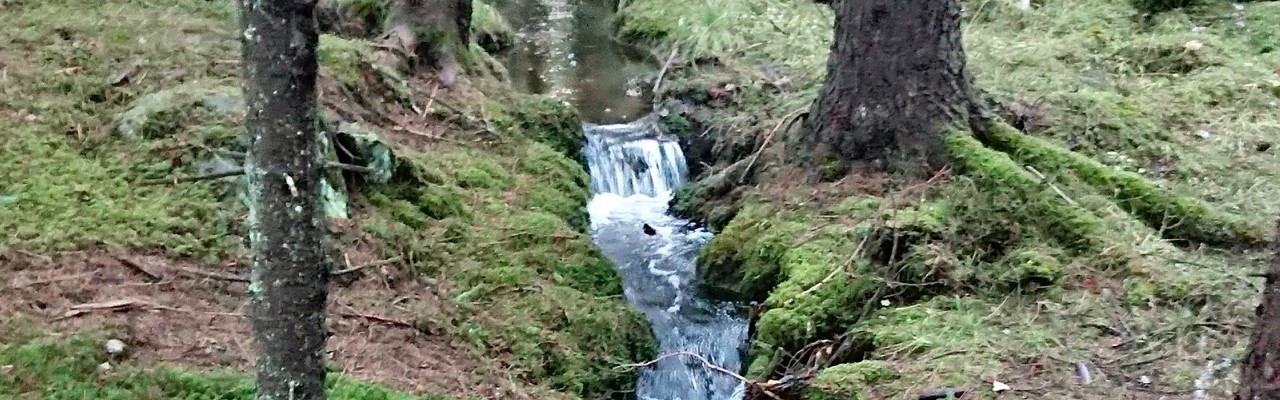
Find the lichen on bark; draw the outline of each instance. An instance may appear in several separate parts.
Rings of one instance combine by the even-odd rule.
[[[324,219],[320,203],[322,184],[322,153],[316,125],[317,29],[314,17],[314,2],[247,2],[242,3],[242,49],[247,107],[246,125],[250,148],[245,167],[249,183],[250,211],[249,232],[252,254],[251,292],[252,326],[258,351],[256,399],[265,400],[326,399],[324,361],[327,336],[324,313],[327,296],[328,266],[324,251]]]

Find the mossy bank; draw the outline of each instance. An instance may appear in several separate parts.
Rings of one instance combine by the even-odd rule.
[[[1146,376],[1158,390],[1189,390],[1207,359],[1239,356],[1258,283],[1244,278],[1269,256],[1255,247],[1271,237],[1264,220],[1280,211],[1271,199],[1280,193],[1272,168],[1278,156],[1268,133],[1280,125],[1268,110],[1279,102],[1277,36],[1264,27],[1280,19],[1275,3],[1246,3],[1242,11],[1220,2],[1145,16],[1127,3],[1080,0],[1045,3],[1023,12],[1010,1],[965,1],[964,32],[970,65],[985,101],[998,118],[985,137],[958,131],[947,138],[952,167],[929,180],[889,186],[882,176],[854,175],[824,183],[802,183],[808,172],[792,169],[785,146],[822,83],[832,32],[832,12],[822,4],[760,0],[684,3],[661,0],[635,0],[621,11],[620,36],[666,52],[678,45],[682,58],[667,73],[660,108],[669,129],[683,138],[706,169],[672,201],[676,211],[716,226],[720,234],[704,249],[699,268],[709,294],[763,302],[746,376],[775,391],[794,391],[810,398],[913,398],[927,388],[967,387],[975,398],[994,398],[989,381],[1075,398],[1115,398],[1128,389],[1115,385],[1076,386],[1075,361],[1124,379]],[[1153,347],[1133,343],[1132,338],[1198,345],[1175,355],[1152,355]],[[808,382],[808,390],[788,384],[787,375]],[[1155,358],[1133,366],[1123,360]]]
[[[500,66],[476,42],[461,46],[459,61],[466,72],[454,88],[444,89],[430,72],[412,72],[370,38],[344,31],[324,34],[320,40],[322,125],[329,166],[325,190],[326,210],[334,224],[333,261],[344,269],[344,251],[370,251],[413,272],[407,279],[422,283],[445,301],[422,309],[413,323],[419,330],[474,350],[474,356],[495,369],[476,372],[523,385],[550,388],[573,398],[617,397],[634,383],[634,374],[617,367],[653,357],[653,338],[642,318],[625,305],[617,272],[586,235],[589,181],[578,154],[582,132],[577,114],[556,101],[508,93]],[[235,174],[245,153],[234,3],[114,0],[90,5],[62,1],[5,3],[6,46],[0,53],[4,72],[0,114],[11,127],[0,152],[9,162],[0,167],[0,227],[12,233],[0,241],[5,248],[43,254],[103,248],[118,252],[159,252],[175,258],[201,258],[213,268],[245,257],[243,180]],[[81,352],[79,345],[0,338],[0,364],[23,363],[29,353]],[[184,389],[194,378],[243,394],[245,382],[160,371],[153,377],[171,398],[202,392]],[[386,16],[385,3],[340,2],[325,15],[349,18],[344,9]],[[84,365],[59,365],[32,379],[52,385],[80,385],[64,375]],[[506,28],[489,6],[476,7],[486,37],[502,37]],[[62,393],[3,379],[0,393],[58,395]],[[109,382],[120,393],[132,393],[128,382]],[[386,298],[386,307],[401,307],[394,298]],[[136,376],[152,373],[139,365]],[[385,22],[343,19],[374,25]]]

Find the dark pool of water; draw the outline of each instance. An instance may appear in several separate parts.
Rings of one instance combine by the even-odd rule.
[[[501,57],[510,74],[514,87],[531,93],[551,94],[573,104],[587,123],[620,123],[636,119],[652,111],[650,83],[640,81],[638,77],[656,72],[660,62],[643,50],[614,41],[614,12],[617,6],[616,0],[500,0],[493,3],[517,30],[516,44]]]

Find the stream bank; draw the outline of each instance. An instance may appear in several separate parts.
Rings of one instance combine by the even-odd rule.
[[[571,5],[560,0],[510,1],[497,7],[505,11],[517,32],[512,48],[503,57],[517,87],[574,105],[583,117],[586,140],[581,154],[590,174],[594,195],[589,205],[592,237],[622,273],[625,298],[646,316],[658,341],[660,358],[642,368],[634,396],[644,400],[738,400],[746,387],[737,378],[716,369],[740,371],[748,325],[732,304],[704,300],[698,290],[694,267],[698,251],[714,235],[691,225],[690,221],[668,215],[668,204],[674,191],[686,182],[690,169],[679,142],[666,135],[658,115],[652,113],[650,89],[642,79],[657,72],[651,61],[632,48],[615,42],[612,12],[617,5],[609,1],[585,1]]]
[[[408,337],[426,337],[476,368],[467,385],[434,381],[450,377],[420,373],[422,387],[450,390],[450,396],[548,399],[623,397],[635,384],[639,372],[617,368],[653,359],[657,345],[643,315],[627,306],[619,273],[589,237],[586,207],[591,195],[590,180],[580,160],[582,118],[561,102],[511,91],[491,73],[493,56],[472,45],[461,59],[467,73],[447,90],[432,72],[410,73],[367,32],[327,33],[319,37],[320,99],[327,163],[325,202],[333,233],[332,261],[342,269],[380,263],[335,277],[334,286],[376,284],[383,291],[365,293],[386,309],[368,314],[386,317]],[[32,112],[1,150],[14,159],[31,160],[0,171],[14,185],[2,194],[5,225],[18,233],[3,244],[39,254],[105,247],[200,261],[199,268],[226,275],[245,275],[243,231],[243,182],[230,174],[243,156],[242,97],[235,63],[208,63],[238,57],[233,8],[225,3],[115,1],[68,10],[64,4],[24,4],[19,15],[39,30],[13,33],[12,42],[33,44],[21,51],[35,59],[75,60],[75,74],[59,74],[41,69],[10,70],[39,78],[23,83],[12,105]],[[100,25],[130,40],[102,44]],[[133,72],[134,82],[103,86],[122,71]],[[82,126],[86,135],[74,138],[56,133],[68,126]],[[143,66],[129,66],[120,54],[151,61]],[[59,39],[57,32],[67,32],[76,39]],[[211,293],[234,293],[213,285]],[[121,10],[146,10],[137,16]],[[48,166],[24,172],[23,166]],[[396,386],[407,392],[422,388]]]
[[[1241,121],[1228,115],[1237,112],[1257,113],[1275,101],[1275,93],[1226,84],[1274,78],[1253,63],[1280,63],[1269,47],[1274,35],[1231,22],[1239,13],[1252,24],[1276,21],[1280,12],[1274,5],[1249,5],[1241,14],[1224,4],[1187,13],[1180,10],[1158,15],[1148,25],[1134,25],[1131,5],[1094,1],[1046,4],[1026,13],[1001,2],[965,2],[969,61],[988,104],[1016,130],[1003,126],[989,144],[958,136],[950,142],[956,168],[929,181],[889,187],[881,176],[855,176],[818,184],[788,165],[787,136],[801,134],[797,124],[822,83],[831,33],[831,10],[805,2],[634,0],[622,12],[622,36],[658,48],[681,47],[681,56],[657,98],[669,131],[689,137],[710,137],[708,167],[674,198],[675,211],[719,229],[699,257],[699,278],[721,297],[763,301],[746,376],[759,383],[810,380],[808,391],[796,385],[774,385],[776,392],[815,399],[905,397],[940,387],[988,388],[992,377],[1015,386],[1040,387],[1051,396],[1104,399],[1127,395],[1120,382],[1082,387],[1071,381],[1073,365],[1045,358],[1044,353],[1070,354],[1093,363],[1139,350],[1098,346],[1098,340],[1117,340],[1114,330],[1091,328],[1091,320],[1148,332],[1175,325],[1183,332],[1201,332],[1178,317],[1214,306],[1213,321],[1248,321],[1256,291],[1230,276],[1251,270],[1269,255],[1254,250],[1230,251],[1232,244],[1266,240],[1265,228],[1246,223],[1239,215],[1276,214],[1276,207],[1264,199],[1280,192],[1276,184],[1256,186],[1276,157],[1271,151],[1240,153],[1228,143],[1267,141],[1261,133],[1276,121]],[[1186,390],[1205,359],[1231,354],[1244,340],[1240,330],[1216,329],[1214,338],[1190,355],[1171,358],[1129,374],[1146,374],[1170,390]],[[1192,39],[1215,49],[1193,54],[1175,50]],[[1243,111],[1203,106],[1207,99],[1238,101]],[[1216,118],[1215,139],[1193,133]],[[1159,219],[1175,214],[1187,222],[1172,230]],[[1255,193],[1246,204],[1222,193]],[[964,397],[994,398],[994,393],[980,390]]]

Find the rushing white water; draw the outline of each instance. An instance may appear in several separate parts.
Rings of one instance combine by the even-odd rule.
[[[648,117],[631,123],[608,125],[585,125],[587,143],[583,150],[590,172],[595,195],[588,206],[593,239],[617,265],[623,278],[625,297],[647,317],[659,342],[659,354],[692,353],[702,358],[680,355],[666,357],[641,371],[636,392],[641,400],[735,400],[743,397],[743,384],[735,378],[706,366],[704,361],[731,371],[741,370],[742,346],[746,341],[747,322],[735,313],[730,305],[711,303],[697,296],[695,263],[698,250],[711,239],[712,234],[668,213],[668,203],[674,189],[685,182],[687,171],[684,157],[678,143],[663,138],[654,118]],[[645,223],[654,229],[653,236],[643,232]]]

